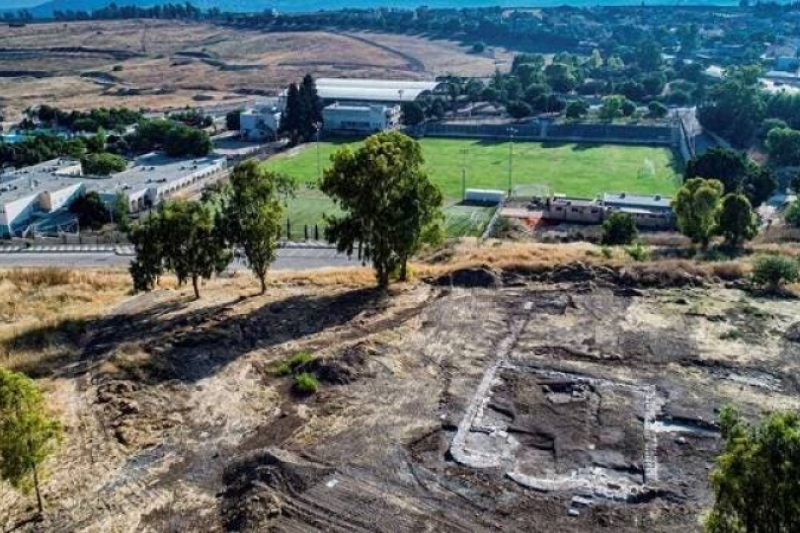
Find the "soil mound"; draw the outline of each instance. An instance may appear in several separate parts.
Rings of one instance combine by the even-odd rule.
[[[269,448],[254,452],[235,461],[226,468],[223,478],[226,489],[224,493],[222,514],[226,529],[230,531],[250,532],[263,531],[272,520],[290,511],[293,496],[303,493],[333,472],[333,469],[306,460],[291,452],[277,448]]]
[[[339,356],[331,358],[317,358],[303,365],[299,370],[315,374],[318,379],[324,382],[336,385],[345,385],[351,383],[364,376],[371,374],[369,366],[370,347],[363,342],[347,349]]]
[[[793,342],[800,343],[800,322],[796,322],[787,328],[783,336],[789,341]]]
[[[502,285],[499,277],[496,272],[487,267],[483,267],[467,268],[456,270],[444,276],[442,276],[434,280],[433,284],[440,286],[450,286],[476,288],[496,288]]]

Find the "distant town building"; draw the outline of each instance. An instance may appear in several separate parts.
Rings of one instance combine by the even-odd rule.
[[[431,81],[389,80],[320,78],[316,82],[317,92],[323,104],[340,103],[365,103],[395,105],[414,101],[429,96],[446,93],[447,83]]]
[[[601,223],[604,217],[604,209],[597,200],[575,198],[571,198],[555,196],[546,201],[543,213],[543,219],[572,223],[595,224]]]
[[[276,106],[265,106],[243,111],[240,116],[240,133],[243,138],[250,141],[258,142],[268,140],[272,140],[276,138],[281,118],[281,113]]]
[[[648,228],[660,229],[672,227],[675,222],[675,215],[671,205],[671,199],[660,195],[649,196],[628,194],[624,193],[612,194],[603,194],[602,203],[608,213],[619,211],[630,214],[635,218],[637,226]]]
[[[675,215],[672,209],[670,198],[659,196],[630,195],[625,193],[605,194],[600,198],[596,199],[569,198],[562,195],[555,195],[545,201],[542,213],[542,219],[569,223],[592,224],[601,224],[606,217],[615,212],[623,212],[633,216],[638,227],[652,229],[668,229],[673,227],[675,223]]]
[[[117,195],[122,194],[128,202],[129,210],[133,213],[155,206],[171,195],[190,186],[220,175],[226,168],[226,157],[210,156],[184,160],[170,158],[160,154],[151,153],[140,157],[125,171],[106,178],[86,179],[85,183],[87,191],[96,191],[104,202],[110,205],[116,201]]]
[[[0,175],[0,237],[7,238],[24,229],[36,220],[47,216],[55,212],[69,207],[72,201],[83,193],[84,187],[81,177],[83,172],[80,161],[68,159],[56,159],[33,166],[6,172]]]
[[[399,107],[382,105],[350,105],[335,103],[323,108],[323,128],[325,132],[344,134],[369,134],[385,130],[397,124],[399,120],[400,112]]]

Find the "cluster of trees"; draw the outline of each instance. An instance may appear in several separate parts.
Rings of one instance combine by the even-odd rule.
[[[546,52],[580,50],[584,41],[595,41],[603,55],[615,58],[609,63],[622,65],[638,83],[649,72],[659,70],[662,49],[678,50],[678,58],[686,58],[707,38],[698,30],[705,21],[702,12],[692,11],[671,15],[676,20],[687,18],[693,21],[677,25],[677,32],[665,27],[663,17],[655,10],[628,11],[623,14],[611,7],[582,8],[562,6],[534,13],[526,10],[505,10],[499,7],[473,8],[438,8],[422,7],[415,9],[353,9],[307,13],[268,13],[244,16],[226,14],[224,20],[239,26],[282,31],[290,29],[313,30],[333,28],[442,36],[472,44],[473,53],[481,53],[487,45],[503,46],[516,49]],[[749,43],[750,34],[737,36],[738,42]],[[585,23],[563,24],[573,17]]]
[[[621,95],[611,95],[603,98],[602,105],[600,109],[599,115],[601,119],[611,121],[620,117],[630,117],[635,113],[637,108],[636,104]]]
[[[60,21],[71,20],[103,20],[126,19],[185,19],[196,20],[204,18],[215,18],[220,16],[221,10],[214,8],[204,11],[189,2],[183,3],[171,3],[156,5],[152,7],[141,7],[133,5],[119,5],[115,3],[89,11],[85,10],[55,10],[53,15],[55,19]]]
[[[756,216],[749,201],[745,195],[736,192],[724,194],[724,184],[715,179],[692,178],[687,181],[679,191],[673,203],[680,231],[705,250],[714,236],[722,236],[727,246],[738,248],[747,240],[752,239],[757,233],[758,228]]]
[[[679,61],[672,65],[665,64],[661,58],[661,48],[652,41],[641,41],[627,63],[616,53],[604,58],[597,48],[589,57],[566,53],[558,53],[549,64],[541,54],[524,53],[516,56],[509,74],[497,72],[487,84],[477,79],[464,79],[450,76],[445,79],[451,86],[450,102],[444,102],[443,111],[460,101],[474,102],[485,101],[505,106],[512,117],[521,118],[540,113],[560,113],[566,110],[568,118],[581,118],[588,114],[589,108],[582,96],[604,96],[608,103],[605,107],[604,120],[636,113],[638,105],[648,105],[648,117],[663,118],[667,113],[666,103],[686,104],[698,100],[704,91],[702,71],[696,65]],[[435,116],[436,102],[430,101],[425,116]]]
[[[687,164],[684,173],[684,183],[672,204],[678,218],[679,229],[695,243],[706,249],[713,237],[722,236],[727,246],[737,248],[757,234],[757,219],[753,207],[759,206],[773,194],[779,183],[769,168],[758,165],[749,159],[744,152],[726,148],[715,148],[691,159]]]
[[[97,192],[91,191],[82,195],[71,204],[69,209],[78,219],[81,229],[89,229],[96,230],[111,222],[115,222],[121,231],[126,231],[129,229],[130,219],[129,207],[125,195],[121,193],[117,195],[114,202],[110,205],[106,205],[102,200]]]
[[[234,167],[229,185],[209,195],[200,202],[176,201],[163,203],[158,211],[135,225],[129,235],[137,255],[130,269],[136,290],[151,290],[165,272],[174,272],[180,284],[191,281],[195,294],[199,298],[199,282],[224,270],[232,259],[234,249],[241,249],[251,269],[259,279],[262,292],[266,290],[266,274],[274,259],[283,211],[281,197],[292,193],[294,184],[290,179],[263,170],[256,161],[247,161]],[[422,170],[423,160],[420,144],[399,132],[384,132],[371,137],[356,152],[344,147],[332,157],[333,164],[324,174],[320,188],[338,204],[342,214],[328,218],[325,236],[341,251],[351,255],[357,252],[362,260],[372,262],[380,287],[386,287],[393,275],[406,280],[408,261],[423,245],[440,241],[443,236],[442,194]]]
[[[771,196],[777,188],[778,181],[774,174],[768,167],[759,165],[750,160],[744,152],[726,148],[715,148],[707,151],[701,155],[690,159],[686,166],[684,173],[685,180],[697,177],[705,178],[710,177],[719,181],[723,184],[723,193],[727,194],[741,191],[748,199],[753,206],[759,206]]]
[[[81,158],[82,167],[85,174],[99,176],[106,176],[124,171],[127,167],[127,160],[119,155],[106,152],[100,152],[96,153],[90,153]]]
[[[194,128],[201,129],[210,128],[213,124],[213,118],[209,115],[204,114],[202,111],[195,109],[189,109],[182,111],[168,114],[169,119],[186,125]]]
[[[42,105],[35,108],[26,109],[24,113],[27,120],[23,120],[20,124],[21,129],[31,129],[40,125],[49,128],[63,128],[73,132],[81,132],[96,133],[101,130],[123,133],[128,126],[135,124],[142,119],[142,112],[125,108],[98,108],[87,112],[75,111],[66,111],[47,105]]]
[[[70,157],[76,159],[81,158],[88,152],[84,138],[74,138],[68,139],[50,134],[37,134],[15,143],[0,142],[0,166],[7,166],[20,167],[34,165],[42,162],[60,157]]]
[[[796,166],[800,165],[800,130],[796,130],[785,126],[778,126],[770,129],[765,140],[765,144],[770,158],[770,161],[778,165]]]
[[[171,157],[201,157],[210,153],[213,147],[209,134],[202,130],[168,119],[140,120],[137,130],[117,140],[116,151],[122,153],[129,151],[139,154],[158,150],[162,150]]]
[[[2,14],[3,20],[10,23],[25,23],[33,21],[34,17],[32,13],[27,9],[22,9],[14,11],[7,11]]]
[[[797,531],[800,526],[800,493],[797,489],[797,483],[800,476],[800,416],[795,412],[771,413],[756,425],[747,424],[734,409],[727,407],[721,412],[720,425],[723,443],[722,450],[711,476],[711,483],[715,499],[713,506],[704,523],[706,533],[765,533]]]
[[[772,159],[778,164],[797,165],[800,161],[797,130],[800,130],[800,95],[781,92],[773,94],[763,90],[760,85],[761,67],[754,65],[730,68],[726,72],[725,79],[709,91],[708,97],[699,110],[699,118],[704,127],[722,136],[736,146],[742,148],[749,147],[754,141],[761,141],[765,143]],[[774,136],[769,136],[775,130]]]
[[[309,141],[313,139],[322,124],[322,103],[318,95],[314,79],[310,74],[306,74],[299,86],[293,83],[288,86],[286,104],[279,127],[279,133],[288,136],[292,144]]]
[[[150,290],[165,271],[174,272],[180,286],[191,280],[195,295],[199,298],[199,282],[201,278],[207,279],[226,268],[232,257],[231,250],[225,238],[224,225],[219,222],[221,216],[209,202],[179,201],[162,203],[158,211],[135,225],[130,234],[130,239],[135,248],[136,258],[131,265],[130,270],[136,290]]]
[[[104,129],[100,128],[95,135],[65,137],[50,133],[34,133],[18,142],[12,143],[0,142],[0,167],[10,166],[17,167],[29,166],[60,157],[69,157],[83,162],[87,174],[106,175],[124,170],[125,162],[123,155],[138,155],[161,149],[170,157],[201,157],[210,153],[213,147],[209,134],[202,130],[172,120],[162,119],[151,120],[141,119],[135,131],[123,136],[119,135],[106,135]]]
[[[199,282],[223,271],[233,258],[233,249],[241,248],[251,269],[259,279],[262,293],[266,290],[266,277],[270,265],[274,261],[283,209],[280,197],[293,191],[293,183],[284,177],[262,170],[256,161],[252,160],[237,165],[231,175],[230,184],[205,196],[202,201],[176,201],[163,203],[157,212],[133,226],[129,236],[136,252],[136,258],[130,269],[136,290],[151,290],[165,272],[174,272],[180,285],[191,281],[196,298],[200,297]]]

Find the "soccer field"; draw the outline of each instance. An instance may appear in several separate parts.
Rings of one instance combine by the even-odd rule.
[[[579,197],[593,197],[604,192],[619,192],[672,195],[680,185],[680,174],[672,152],[665,148],[636,146],[514,142],[511,169],[513,186],[528,185],[547,185],[551,191]],[[508,189],[509,151],[508,142],[490,142],[471,140],[437,139],[421,139],[427,172],[433,182],[439,185],[448,199],[460,199],[462,194],[462,166],[466,168],[466,188]],[[269,169],[285,173],[304,183],[316,183],[318,174],[317,153],[321,170],[329,166],[331,153],[346,144],[355,149],[361,142],[334,142],[307,145],[268,160],[265,164]]]
[[[509,182],[509,158],[511,154],[512,187],[538,185],[546,186],[551,192],[590,198],[606,192],[672,195],[680,185],[681,175],[673,154],[669,149],[653,147],[562,143],[514,142],[512,154],[508,142],[490,142],[475,140],[421,139],[425,166],[432,181],[441,188],[450,206],[462,198],[462,168],[466,168],[466,188],[498,189],[507,190]],[[287,218],[291,221],[292,236],[304,236],[303,225],[322,224],[322,214],[336,212],[333,203],[315,188],[319,172],[330,165],[330,156],[338,149],[346,145],[355,150],[362,142],[344,140],[305,145],[270,159],[264,163],[266,168],[293,176],[300,186],[297,197],[287,202]],[[457,235],[462,227],[471,226],[471,234],[478,232],[479,224],[470,223],[471,218],[482,218],[487,215],[459,216],[458,207],[450,207],[448,211],[448,234]]]

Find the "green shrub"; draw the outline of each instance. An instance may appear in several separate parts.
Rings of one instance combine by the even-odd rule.
[[[602,241],[602,245],[628,245],[632,243],[636,240],[638,234],[635,219],[631,214],[619,212],[614,212],[604,221],[602,226],[603,230]]]
[[[795,200],[786,210],[784,215],[784,219],[786,223],[800,228],[800,200]]]
[[[610,247],[606,246],[602,246],[601,249],[601,253],[604,258],[608,260],[609,260],[613,258],[613,251]]]
[[[737,329],[732,329],[734,330],[727,331],[721,334],[719,337],[722,340],[727,340],[734,341],[741,340],[743,336],[742,332]]]
[[[316,393],[319,387],[319,383],[316,377],[312,374],[304,372],[294,376],[294,388],[297,392],[305,394],[312,394]]]
[[[800,269],[796,260],[784,256],[771,255],[758,258],[754,265],[752,277],[753,283],[766,289],[771,292],[776,292],[784,285],[788,283],[796,283],[800,277]]]
[[[641,242],[637,242],[634,246],[632,246],[625,248],[626,253],[635,261],[640,262],[648,260],[650,257],[650,252],[647,248],[643,246]]]
[[[301,366],[311,361],[315,358],[314,354],[306,350],[304,350],[297,353],[285,361],[280,363],[274,367],[272,373],[277,376],[287,376],[294,373]]]

